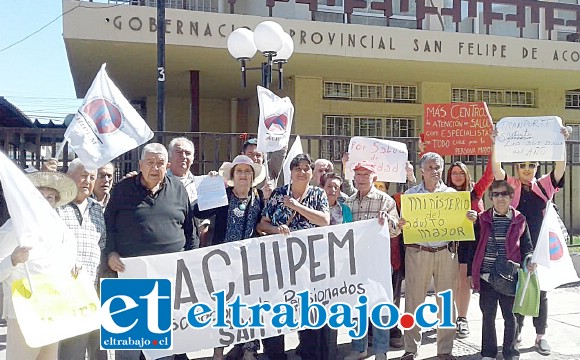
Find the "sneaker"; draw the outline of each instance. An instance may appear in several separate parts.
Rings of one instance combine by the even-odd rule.
[[[367,351],[359,352],[355,350],[353,350],[343,359],[346,360],[356,360],[365,359],[367,356]]]
[[[535,347],[538,353],[539,353],[542,355],[550,355],[551,353],[551,348],[546,340],[542,338],[543,339],[537,340],[536,339],[535,346]]]
[[[469,336],[470,332],[468,323],[467,319],[463,317],[459,317],[456,322],[457,330],[457,334],[458,338],[466,338]]]
[[[417,353],[405,352],[403,356],[399,359],[402,360],[414,360],[418,355]]]
[[[387,354],[388,353],[376,353],[375,356],[375,360],[386,360],[388,359]]]
[[[482,360],[496,360],[496,358],[492,357],[482,357]]]

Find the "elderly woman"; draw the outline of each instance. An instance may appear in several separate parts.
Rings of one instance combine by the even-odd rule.
[[[200,211],[196,203],[193,214],[198,218],[207,219],[216,214],[214,244],[237,241],[257,236],[256,227],[260,221],[264,203],[262,192],[254,188],[264,180],[265,174],[263,165],[254,162],[247,155],[239,155],[231,162],[224,163],[219,172],[228,185],[226,192],[228,200],[228,205],[216,208]],[[246,343],[237,345],[228,355],[228,359],[237,359],[241,357],[245,360],[256,359],[259,341],[251,341]],[[215,348],[213,358],[217,360],[223,359],[223,348]]]
[[[539,167],[539,163],[533,160],[516,163],[517,177],[508,176],[501,166],[501,163],[492,159],[493,172],[496,180],[506,180],[515,191],[511,200],[511,206],[523,214],[527,221],[532,243],[535,249],[544,216],[547,202],[564,186],[564,175],[566,167],[566,160],[555,161],[553,170],[537,178],[537,171]],[[546,291],[541,291],[539,313],[538,317],[533,317],[533,322],[536,332],[535,348],[541,355],[551,355],[551,348],[544,337],[546,332],[548,313],[548,303]],[[520,314],[516,315],[518,324],[517,341],[521,339],[520,334],[525,318]],[[560,132],[567,140],[570,134],[566,127],[561,127]],[[491,137],[495,143],[495,136],[502,136],[495,131]]]
[[[0,229],[0,241],[3,249],[14,248],[11,254],[0,254],[0,281],[2,281],[4,310],[3,315],[7,320],[6,359],[52,359],[56,360],[58,356],[58,342],[37,348],[31,348],[26,344],[17,319],[12,302],[12,283],[27,276],[26,275],[24,263],[31,259],[30,271],[32,275],[55,270],[59,266],[41,254],[31,254],[32,247],[19,245],[12,220],[8,219]],[[77,188],[74,182],[64,174],[53,172],[38,172],[27,175],[29,179],[53,208],[69,202],[76,196]],[[77,248],[72,238],[67,238],[57,252],[64,254],[61,259],[69,259],[71,264],[74,264],[74,254],[72,250]],[[70,257],[65,256],[70,252]],[[66,252],[62,250],[71,250]]]
[[[349,207],[343,203],[338,202],[341,193],[340,191],[343,181],[341,177],[334,173],[326,173],[321,177],[320,186],[325,192],[328,198],[330,213],[330,225],[352,222],[353,220],[352,213]]]
[[[313,162],[308,154],[299,154],[290,162],[291,178],[291,183],[274,190],[264,209],[262,218],[257,230],[269,234],[289,234],[293,231],[329,225],[330,219],[328,199],[324,191],[320,188],[309,185],[313,175]],[[299,333],[300,340],[299,353],[302,359],[322,359],[325,351],[323,337],[327,337],[322,329],[316,330],[306,330]],[[285,359],[284,348],[284,340],[283,336],[264,339],[265,354],[271,359]]]

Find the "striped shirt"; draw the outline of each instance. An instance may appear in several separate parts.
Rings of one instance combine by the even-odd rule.
[[[495,234],[495,241],[491,234],[486,245],[483,261],[480,272],[482,278],[487,279],[492,269],[493,269],[496,258],[501,256],[505,257],[507,256],[506,247],[506,235],[512,220],[512,215],[510,211],[507,216],[501,216],[494,211],[493,222],[493,227],[492,234]]]
[[[96,285],[98,281],[98,270],[101,258],[101,250],[104,249],[106,241],[106,228],[102,208],[100,204],[93,199],[87,198],[88,204],[83,214],[81,214],[78,206],[72,202],[61,207],[57,210],[64,222],[73,233],[77,243],[77,263],[82,264],[82,271],[86,272]]]

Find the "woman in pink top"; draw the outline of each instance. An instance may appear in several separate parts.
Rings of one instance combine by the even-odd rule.
[[[564,186],[564,174],[566,167],[566,161],[555,161],[554,169],[547,174],[537,177],[538,162],[530,161],[516,163],[517,177],[508,176],[502,168],[500,162],[492,161],[494,176],[496,180],[506,180],[515,190],[511,205],[526,217],[530,232],[532,243],[535,249],[543,219],[547,201]],[[547,324],[548,308],[547,295],[545,291],[541,291],[539,313],[538,317],[534,317],[533,322],[537,336],[535,343],[536,350],[543,355],[549,355],[552,351],[547,341],[544,337]],[[516,315],[518,320],[518,334],[521,332],[524,320],[524,316]],[[562,127],[561,132],[566,140],[570,134],[566,127]],[[492,138],[494,141],[497,134],[495,130]],[[522,338],[518,335],[518,341]]]
[[[485,210],[482,198],[485,192],[492,182],[494,178],[490,159],[487,165],[485,171],[480,180],[475,183],[473,182],[469,171],[466,165],[459,161],[453,163],[448,169],[446,185],[453,188],[458,191],[470,191],[471,199],[471,209],[480,213]],[[468,337],[470,333],[467,318],[466,318],[468,311],[471,294],[471,289],[467,281],[467,264],[460,259],[458,277],[459,275],[459,281],[455,299],[458,313],[457,322],[457,335],[460,339]]]

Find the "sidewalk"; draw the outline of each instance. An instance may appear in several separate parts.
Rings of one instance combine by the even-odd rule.
[[[531,319],[526,319],[525,326],[522,334],[523,340],[520,347],[521,355],[521,360],[550,359],[561,360],[580,360],[580,284],[574,284],[577,286],[557,289],[549,293],[549,313],[547,337],[553,352],[551,356],[543,356],[537,353],[534,348],[535,333]],[[479,296],[475,293],[471,298],[471,302],[468,316],[471,334],[467,339],[455,339],[453,354],[463,360],[477,360],[481,359],[479,352],[481,337],[481,315],[478,304]],[[435,332],[426,332],[424,336],[418,359],[436,359],[436,339]],[[340,360],[350,351],[350,339],[344,330],[339,332],[338,339]],[[294,355],[294,350],[298,344],[298,337],[296,333],[286,336],[286,347],[289,352],[289,360],[297,360],[301,358]],[[210,349],[188,354],[190,359],[205,360],[210,360],[213,351]],[[0,327],[0,360],[5,360],[6,327]],[[498,309],[498,316],[496,322],[496,329],[498,334],[498,340],[500,344],[503,332],[503,320]],[[404,354],[404,350],[391,349],[388,354],[389,359],[397,359]],[[434,296],[430,296],[428,301],[434,301]],[[497,359],[502,359],[500,354]],[[261,360],[266,358],[260,356]],[[373,359],[374,355],[368,358]]]

